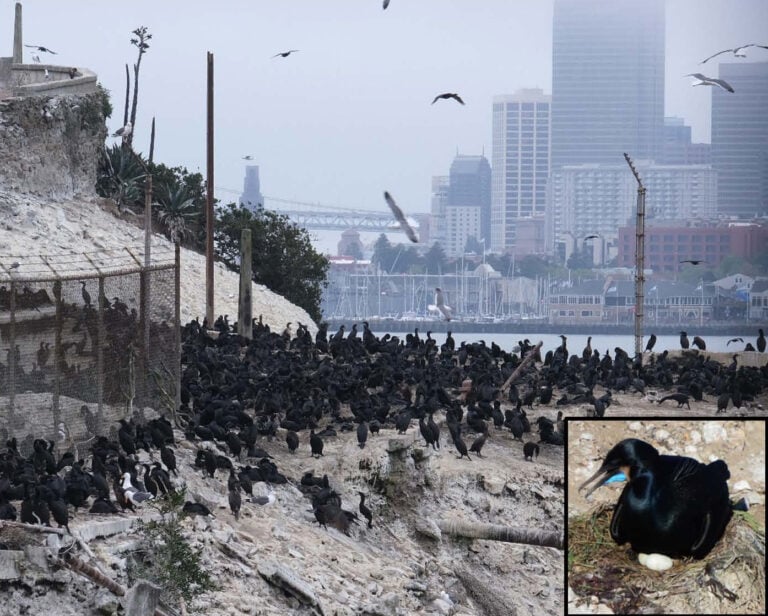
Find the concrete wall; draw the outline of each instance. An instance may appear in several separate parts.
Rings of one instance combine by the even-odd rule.
[[[96,92],[97,78],[96,74],[85,68],[66,67],[44,64],[12,64],[9,85],[14,96],[28,96],[40,94],[51,95],[86,94]],[[70,77],[70,71],[74,68],[77,72],[74,78]]]
[[[0,189],[32,194],[53,199],[69,199],[77,195],[94,196],[98,159],[107,134],[103,111],[103,100],[100,92],[82,95],[59,96],[41,95],[19,98],[12,97],[0,100]]]

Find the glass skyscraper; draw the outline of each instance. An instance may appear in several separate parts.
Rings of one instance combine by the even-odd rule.
[[[552,165],[553,171],[563,165],[589,163],[621,163],[624,151],[634,159],[657,160],[663,148],[665,20],[664,0],[555,0],[553,26],[552,131]]]
[[[712,163],[718,174],[718,213],[745,218],[768,215],[768,62],[740,62],[719,64],[719,76],[733,87],[735,94],[714,86],[712,94]]]

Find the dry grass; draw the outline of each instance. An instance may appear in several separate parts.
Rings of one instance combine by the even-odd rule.
[[[603,506],[587,514],[569,520],[568,541],[568,584],[580,597],[595,596],[617,613],[669,613],[758,614],[765,613],[765,533],[748,514],[736,513],[724,537],[704,560],[679,560],[669,571],[658,573],[641,566],[627,546],[617,546],[610,537],[609,530],[612,506]]]

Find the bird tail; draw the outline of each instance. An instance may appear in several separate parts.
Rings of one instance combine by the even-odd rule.
[[[735,511],[741,511],[746,512],[750,509],[748,503],[745,498],[742,497],[740,500],[735,503],[731,503],[731,509]]]

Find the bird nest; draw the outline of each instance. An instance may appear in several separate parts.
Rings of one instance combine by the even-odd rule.
[[[613,507],[604,505],[588,514],[569,519],[568,527],[568,584],[579,597],[593,596],[617,613],[660,613],[765,614],[765,532],[749,513],[735,512],[724,536],[703,560],[684,559],[676,561],[672,569],[662,572],[651,571],[638,563],[636,554],[625,546],[618,546],[610,536],[609,529]]]
[[[29,545],[41,545],[44,541],[44,536],[31,530],[26,529],[20,526],[7,525],[0,521],[0,549],[5,550],[22,550]]]

